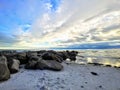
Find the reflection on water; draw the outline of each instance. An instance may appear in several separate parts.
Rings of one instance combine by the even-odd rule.
[[[93,63],[93,59],[90,57],[88,57],[87,60],[88,63]]]
[[[112,50],[108,49],[110,50],[97,50],[95,51],[91,50],[81,51],[83,52],[79,51],[79,53],[77,57],[76,63],[82,64],[93,63],[97,63],[105,65],[108,65],[120,67],[120,49],[110,49]]]

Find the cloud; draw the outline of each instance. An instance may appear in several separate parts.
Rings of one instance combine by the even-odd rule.
[[[1,32],[0,33],[0,42],[2,42],[6,43],[7,40],[7,43],[12,43],[17,41],[14,36],[6,35],[5,33]]]
[[[120,24],[119,20],[120,12],[118,11],[114,11],[106,14],[101,15],[100,17],[94,18],[88,22],[84,22],[84,23],[80,21],[78,21],[74,23],[73,24],[63,28],[64,27],[60,27],[63,29],[57,30],[57,32],[48,33],[44,38],[44,35],[42,39],[45,40],[45,38],[48,38],[48,41],[52,40],[55,41],[55,42],[59,40],[59,43],[60,45],[67,44],[69,45],[71,40],[71,44],[87,42],[92,42],[103,41],[107,41],[112,40],[109,38],[113,38],[118,37],[114,40],[118,39],[119,41],[119,33],[118,32],[120,31],[119,28],[117,30],[115,27],[116,26]],[[114,24],[114,29],[112,28],[112,31],[111,29],[106,32],[105,33],[105,29],[109,28],[113,26]]]
[[[95,0],[91,3],[86,1],[81,1],[77,0],[79,1],[67,3],[69,2],[68,1],[64,2],[63,1],[61,6],[60,7],[61,9],[62,10],[57,13],[54,14],[48,13],[43,14],[43,18],[41,19],[38,18],[34,25],[31,27],[33,27],[30,31],[30,33],[32,33],[31,37],[35,39],[37,41],[41,43],[48,42],[46,43],[50,43],[48,45],[56,47],[57,46],[68,46],[72,44],[79,43],[103,41],[109,41],[111,36],[111,34],[113,37],[114,39],[117,34],[114,30],[112,32],[104,33],[105,32],[104,30],[113,25],[117,25],[116,26],[120,24],[119,18],[120,14],[120,11],[114,11],[112,10],[108,12],[108,9],[110,7],[113,2],[108,2],[107,0],[104,2],[100,3],[99,1]],[[90,19],[86,19],[88,20],[85,22],[86,18],[88,18],[93,15],[94,16]],[[96,16],[93,14],[97,14],[95,13],[99,13],[99,17],[98,15]],[[83,6],[85,5],[88,4],[88,7]],[[91,29],[93,29],[96,28],[95,30],[91,31]],[[97,12],[98,10],[98,9],[102,12]],[[89,11],[89,9],[90,9],[90,11],[89,13],[86,11]],[[86,16],[84,18],[83,14],[84,15]],[[91,12],[92,14],[91,16],[90,14]],[[107,10],[103,10],[106,9],[107,9]],[[99,6],[98,4],[99,2]],[[72,13],[71,11],[72,9]],[[67,10],[67,14],[66,12]],[[83,15],[81,15],[82,13]],[[81,5],[78,5],[79,4]],[[65,8],[66,7],[68,8]],[[86,15],[87,14],[89,15]]]
[[[120,48],[120,41],[114,40],[116,41],[111,41],[103,42],[105,41],[99,42],[91,43],[77,44],[71,45],[66,48],[82,49],[105,49],[116,48]]]
[[[18,38],[17,40],[16,37],[11,35],[8,33],[0,32],[0,47],[10,47],[14,44],[18,42],[19,42]]]
[[[103,0],[105,1],[95,0],[90,1],[88,0],[74,0],[76,1],[70,0],[46,0],[48,1],[41,0],[41,2],[39,2],[42,6],[38,8],[39,4],[36,2],[30,1],[34,4],[33,5],[29,5],[31,4],[27,2],[28,10],[26,17],[25,14],[19,16],[27,21],[21,23],[15,27],[14,31],[18,31],[13,33],[14,36],[16,36],[16,40],[18,39],[20,40],[12,46],[20,47],[29,48],[39,48],[44,47],[48,48],[55,47],[67,47],[75,44],[98,43],[111,41],[111,43],[116,43],[113,41],[119,40],[120,36],[120,31],[119,27],[120,23],[120,9],[119,11],[120,5],[120,1],[118,0]],[[20,14],[21,12],[23,13],[21,9]]]
[[[117,29],[119,29],[120,27],[119,22],[118,25],[112,25],[108,27],[104,28],[103,27],[103,32],[107,32]]]

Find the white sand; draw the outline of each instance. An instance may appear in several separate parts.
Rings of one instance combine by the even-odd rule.
[[[59,72],[50,71],[46,70],[29,70],[21,69],[18,73],[11,75],[11,78],[7,81],[0,83],[0,90],[120,90],[120,68],[106,67],[100,66],[84,65],[72,64],[66,65],[68,64],[63,64],[65,69]],[[99,75],[97,76],[93,75],[89,72],[95,72]],[[43,86],[48,89],[39,89]]]

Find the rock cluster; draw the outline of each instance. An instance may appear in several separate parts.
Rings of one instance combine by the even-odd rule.
[[[61,63],[68,58],[72,61],[75,61],[76,59],[76,57],[78,53],[77,51],[59,51],[47,50],[49,51],[45,50],[42,50],[38,51],[28,51],[24,52],[10,51],[0,51],[0,81],[6,80],[10,78],[10,74],[11,74],[15,73],[19,71],[19,67],[21,64],[25,64],[25,68],[28,69],[38,69],[43,70],[45,69],[57,71],[61,71],[63,68],[62,64]]]

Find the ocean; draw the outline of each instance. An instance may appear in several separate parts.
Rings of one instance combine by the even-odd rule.
[[[120,49],[91,49],[87,50],[79,50],[78,49],[79,53],[77,57],[76,63],[83,64],[93,63],[97,63],[105,65],[109,65],[113,66],[120,67]]]

